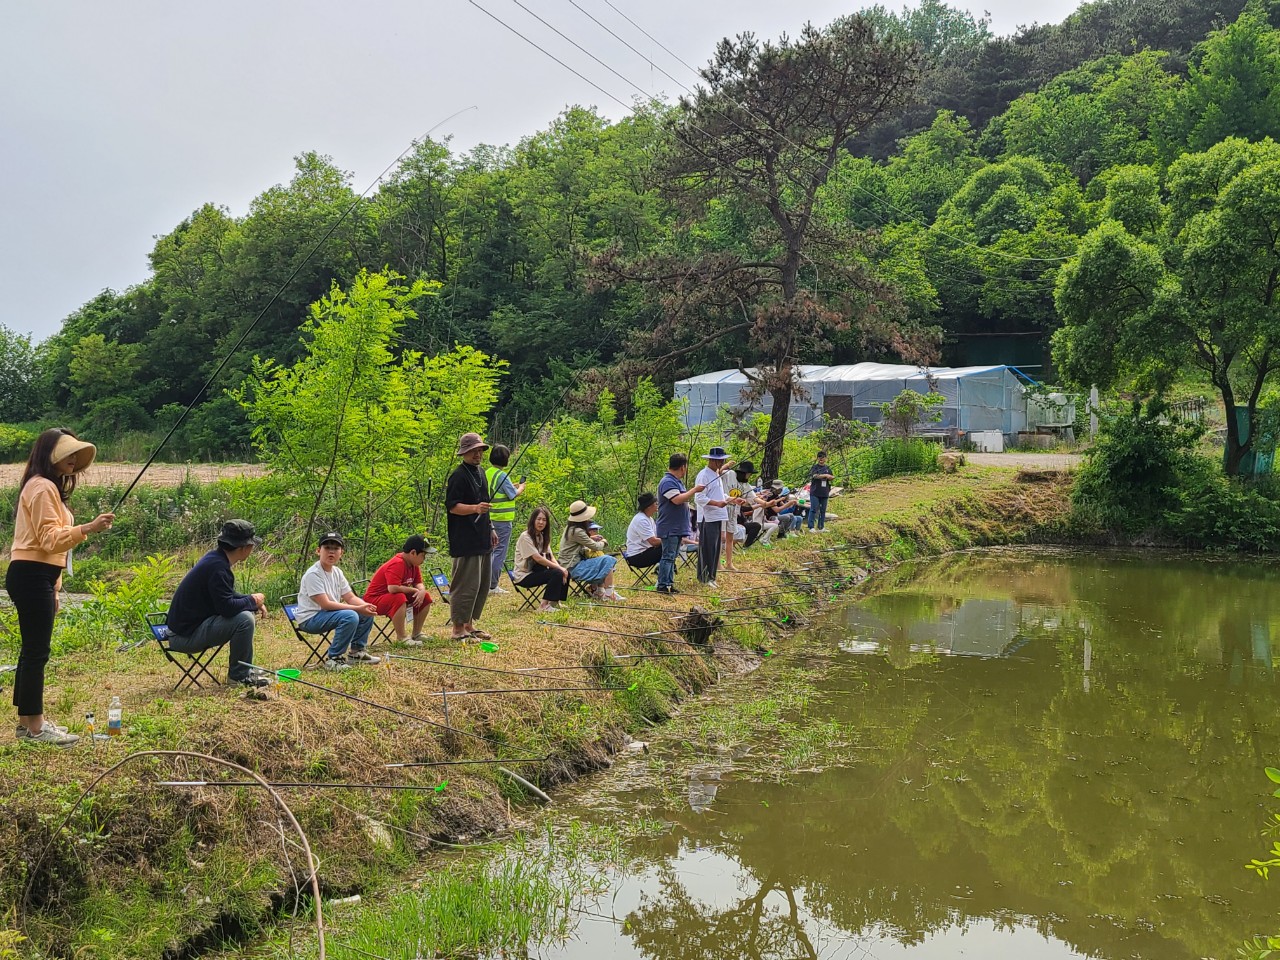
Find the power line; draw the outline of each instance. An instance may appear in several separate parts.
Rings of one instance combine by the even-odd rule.
[[[859,185],[852,183],[854,189],[865,193],[888,206],[902,217],[897,222],[914,222],[958,243],[1014,261],[1033,263],[1063,263],[1071,257],[1026,257],[985,247],[948,234],[885,198],[879,198]],[[610,0],[602,0],[636,30],[674,59],[695,76],[701,77],[700,73],[622,11]],[[616,33],[587,12],[574,0],[568,0],[571,4],[616,39],[689,93],[694,93],[692,89],[672,76],[638,51]],[[746,114],[799,150],[803,148],[783,132],[778,130],[744,104],[739,104]],[[713,108],[725,119],[747,132],[738,122],[718,108]]]

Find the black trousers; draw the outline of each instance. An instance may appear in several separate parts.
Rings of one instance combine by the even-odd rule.
[[[568,584],[566,584],[560,571],[539,566],[531,570],[529,574],[514,583],[523,588],[545,585],[544,600],[550,603],[560,602],[566,599],[568,591]]]
[[[646,568],[654,566],[662,559],[662,545],[651,545],[639,553],[624,558],[628,566],[635,569]]]
[[[9,564],[5,579],[5,587],[17,612],[21,642],[12,701],[19,716],[42,716],[45,669],[50,656],[51,640],[57,604],[56,586],[64,568],[35,561],[15,560]]]
[[[701,583],[713,582],[718,574],[721,554],[723,521],[704,521],[699,524],[698,565],[698,578]]]

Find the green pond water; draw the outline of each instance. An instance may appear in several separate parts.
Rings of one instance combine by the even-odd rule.
[[[1033,960],[1232,957],[1245,937],[1280,930],[1280,876],[1264,882],[1242,866],[1271,845],[1260,833],[1279,806],[1262,768],[1280,764],[1280,711],[1273,660],[1280,633],[1276,566],[1149,554],[983,551],[907,565],[882,577],[868,598],[834,610],[750,677],[718,686],[707,700],[687,703],[673,731],[726,696],[763,700],[793,670],[818,690],[794,724],[838,726],[849,745],[838,760],[781,778],[765,741],[746,751],[690,756],[673,735],[564,799],[572,816],[609,824],[655,817],[671,824],[660,836],[634,843],[638,866],[613,878],[610,891],[591,905],[568,942],[529,948],[529,956],[564,958],[1014,958]]]

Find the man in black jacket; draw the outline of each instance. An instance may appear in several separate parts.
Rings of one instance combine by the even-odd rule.
[[[217,540],[217,547],[204,555],[182,580],[173,596],[166,619],[171,635],[170,647],[175,651],[192,653],[230,643],[229,682],[255,687],[268,685],[268,678],[244,665],[253,661],[253,636],[256,624],[255,615],[266,613],[265,596],[259,593],[248,595],[236,593],[232,567],[245,560],[261,542],[252,523],[234,518],[224,524]]]

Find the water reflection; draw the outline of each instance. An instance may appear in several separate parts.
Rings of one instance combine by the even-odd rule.
[[[1257,835],[1270,804],[1262,766],[1275,763],[1280,724],[1274,705],[1273,645],[1277,575],[1267,566],[1133,556],[988,552],[901,568],[877,594],[815,626],[813,644],[840,653],[820,681],[833,695],[802,722],[836,719],[855,731],[860,762],[780,784],[752,781],[748,756],[732,777],[692,777],[680,808],[666,810],[676,829],[649,851],[653,868],[618,884],[606,911],[617,923],[594,918],[572,943],[537,954],[550,957],[752,958],[855,957],[1188,958],[1231,955],[1243,937],[1276,929],[1272,892],[1241,866],[1266,844]],[[618,817],[657,803],[651,790],[615,795]],[[771,675],[762,670],[748,682],[767,688]]]

